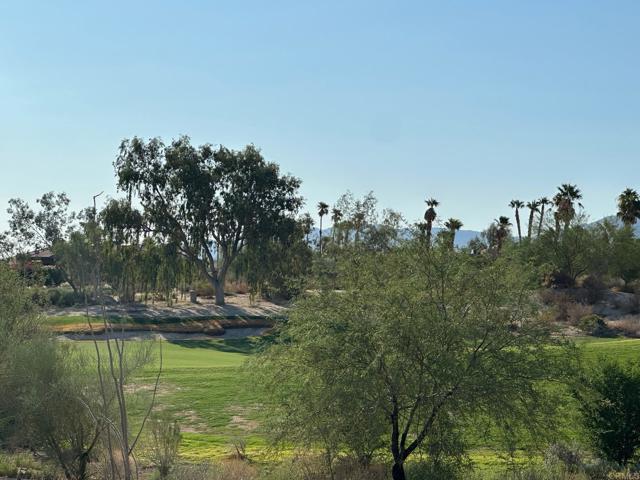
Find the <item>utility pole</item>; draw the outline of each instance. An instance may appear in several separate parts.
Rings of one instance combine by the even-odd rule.
[[[103,194],[104,192],[105,191],[101,191],[101,192],[93,196],[93,219],[95,223],[97,211],[96,202],[96,198]]]

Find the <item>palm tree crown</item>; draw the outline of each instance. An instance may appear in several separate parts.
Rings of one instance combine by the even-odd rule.
[[[515,209],[515,216],[518,232],[519,241],[523,240],[522,239],[521,230],[521,226],[519,213],[519,209],[524,207],[525,206],[524,202],[523,202],[519,200],[512,200],[509,205],[510,207]]]
[[[435,219],[437,215],[436,210],[435,212],[435,207],[439,206],[439,202],[433,198],[430,198],[425,201],[429,208],[425,211],[424,217],[425,221],[429,222],[433,222]]]
[[[424,216],[425,223],[424,226],[424,231],[426,238],[426,243],[429,247],[431,243],[432,229],[433,223],[437,216],[435,209],[435,207],[439,206],[439,202],[434,198],[430,198],[425,201],[429,208],[425,211]]]
[[[456,232],[462,228],[463,224],[460,220],[454,218],[450,218],[444,223],[445,227],[449,230],[450,242],[449,248],[453,249],[455,242],[455,236]]]
[[[501,251],[504,241],[508,236],[510,228],[512,225],[509,218],[505,216],[501,216],[495,220],[496,228],[497,245],[497,249],[498,253]]]
[[[320,201],[317,205],[318,210],[318,214],[321,218],[322,217],[327,214],[328,214],[329,209],[329,205],[327,203]]]
[[[343,216],[343,215],[341,210],[337,208],[333,208],[332,211],[331,219],[334,225],[338,223],[342,220]]]
[[[463,223],[459,220],[454,218],[449,218],[445,223],[445,227],[450,230],[450,231],[455,232],[459,230],[463,227]]]
[[[556,207],[556,225],[558,230],[561,221],[564,222],[565,229],[568,227],[571,221],[575,216],[575,202],[580,208],[583,205],[578,201],[583,198],[580,190],[576,185],[568,184],[562,184],[553,198],[553,202]]]
[[[635,189],[627,188],[618,197],[618,208],[617,217],[627,226],[635,224],[640,217],[640,197]]]

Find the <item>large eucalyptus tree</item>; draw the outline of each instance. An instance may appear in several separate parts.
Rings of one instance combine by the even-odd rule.
[[[188,137],[183,136],[166,145],[158,137],[145,141],[136,137],[122,141],[115,164],[119,189],[134,192],[142,206],[154,234],[174,242],[182,254],[195,264],[201,273],[211,284],[215,291],[216,305],[224,304],[224,287],[226,275],[230,265],[244,247],[276,235],[279,227],[284,220],[294,215],[303,202],[297,191],[301,182],[297,178],[281,174],[277,165],[266,161],[255,146],[250,145],[241,150],[237,150],[205,144],[197,147],[192,145]],[[215,261],[213,249],[215,243],[221,260]]]

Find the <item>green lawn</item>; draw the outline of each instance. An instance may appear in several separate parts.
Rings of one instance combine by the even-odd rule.
[[[255,457],[264,454],[266,443],[259,429],[260,414],[259,409],[260,399],[251,387],[248,372],[243,367],[253,348],[252,340],[244,339],[212,340],[163,343],[163,353],[164,365],[161,380],[161,388],[157,403],[163,410],[173,413],[179,420],[183,429],[182,456],[187,459],[209,459],[226,455],[232,451],[235,439],[242,438],[246,443],[248,452]],[[583,347],[585,360],[593,361],[602,356],[623,360],[640,357],[640,339],[607,339],[581,338],[576,342]],[[150,366],[136,379],[141,390],[148,390],[153,383],[156,367]],[[494,458],[494,454],[478,449],[476,453],[483,459]],[[93,348],[91,342],[81,342],[82,348]]]

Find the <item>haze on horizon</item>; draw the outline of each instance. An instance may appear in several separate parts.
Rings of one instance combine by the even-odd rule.
[[[498,215],[513,215],[507,203],[514,197],[524,201],[552,194],[558,184],[571,181],[583,190],[586,212],[594,219],[614,213],[616,196],[626,187],[639,188],[638,157],[640,150],[640,32],[637,27],[640,3],[631,1],[505,2],[294,2],[111,2],[104,4],[32,1],[0,3],[0,230],[5,230],[7,200],[19,196],[31,201],[50,190],[67,192],[76,211],[90,204],[92,195],[101,191],[116,197],[112,163],[122,138],[160,136],[166,141],[183,133],[191,136],[194,143],[210,142],[236,148],[252,142],[261,148],[265,157],[303,180],[302,192],[312,213],[318,200],[332,204],[347,188],[359,196],[373,189],[382,207],[398,209],[412,222],[422,216],[426,196],[441,200],[440,217],[459,217],[468,229],[481,230]]]

